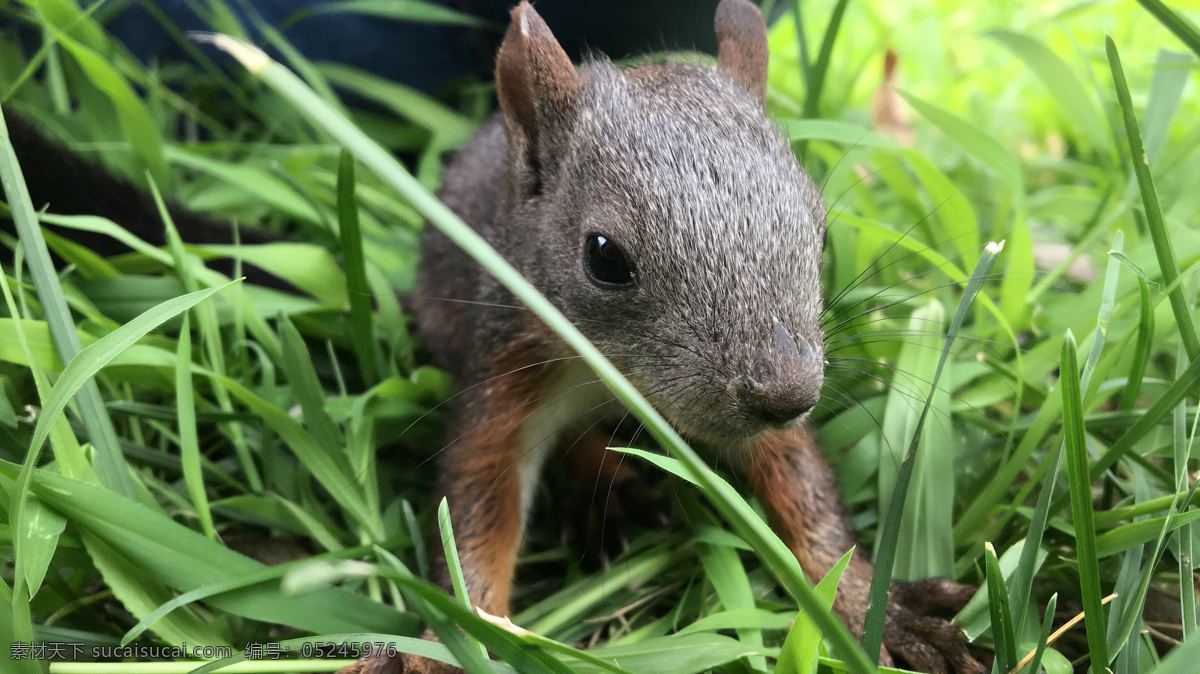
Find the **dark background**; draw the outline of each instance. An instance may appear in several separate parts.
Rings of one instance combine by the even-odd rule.
[[[517,0],[433,0],[488,22],[488,28],[472,28],[393,20],[358,14],[320,14],[286,25],[289,18],[304,8],[326,4],[329,0],[236,0],[230,3],[248,28],[254,24],[247,19],[255,12],[271,25],[284,26],[283,35],[311,61],[340,61],[434,95],[451,84],[466,79],[489,80],[495,53],[508,22],[508,12]],[[715,53],[712,19],[718,0],[612,0],[604,3],[573,0],[542,0],[534,4],[571,58],[577,61],[590,51],[598,51],[614,59],[660,50],[692,50]],[[187,59],[182,50],[140,2],[127,0],[103,7],[96,15],[128,49],[145,62]],[[199,3],[176,0],[159,0],[153,5],[183,30],[212,30],[190,7]]]

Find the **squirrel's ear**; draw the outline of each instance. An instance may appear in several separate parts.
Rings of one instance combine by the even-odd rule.
[[[511,152],[520,153],[534,172],[538,172],[538,151],[547,129],[547,124],[560,119],[564,115],[579,84],[579,76],[568,57],[546,24],[529,3],[523,1],[511,11],[511,22],[497,56],[496,69],[497,93]]]
[[[756,96],[761,103],[765,101],[768,59],[767,32],[760,10],[748,0],[721,0],[715,14],[715,30],[718,43],[718,54],[720,69]]]

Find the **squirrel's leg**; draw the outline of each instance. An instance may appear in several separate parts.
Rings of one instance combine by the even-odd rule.
[[[652,528],[661,527],[666,521],[661,497],[634,467],[628,456],[607,449],[613,440],[610,434],[591,428],[580,435],[564,439],[562,450],[564,464],[580,488],[570,490],[566,507],[569,514],[567,522],[569,538],[574,539],[583,551],[583,567],[590,569],[602,568],[609,559],[628,549],[626,524],[633,523]]]
[[[524,526],[525,510],[540,468],[541,454],[535,446],[542,438],[521,425],[538,410],[537,391],[541,381],[523,372],[499,377],[460,405],[450,426],[448,437],[457,438],[442,452],[437,491],[447,499],[459,559],[472,605],[498,617],[509,615],[509,594]],[[364,659],[343,670],[343,674],[442,674],[461,673],[460,669],[438,662],[401,653],[397,658]],[[436,582],[449,592],[452,588],[440,535],[433,533],[430,560]],[[437,639],[428,628],[422,638]]]
[[[807,428],[765,433],[751,446],[745,471],[755,493],[767,509],[772,527],[796,556],[806,574],[815,584],[856,542],[840,498],[834,476]],[[905,597],[916,600],[906,588],[919,586],[928,594],[918,599],[927,605],[958,610],[970,596],[969,588],[944,579],[934,579],[913,584],[894,583],[889,603],[881,664],[891,665],[893,655],[919,671],[970,674],[986,671],[967,651],[960,631],[952,623],[917,613],[904,604]],[[861,638],[873,567],[857,549],[842,577],[833,608],[854,635]]]
[[[471,604],[495,616],[506,616],[509,611],[509,591],[514,572],[524,521],[522,491],[533,486],[521,484],[524,472],[519,466],[527,449],[519,425],[533,411],[517,403],[513,411],[491,415],[498,405],[487,404],[489,420],[468,432],[445,451],[439,475],[439,491],[447,500],[460,562]],[[431,560],[438,585],[450,589],[450,577],[440,536],[434,533],[435,544]]]

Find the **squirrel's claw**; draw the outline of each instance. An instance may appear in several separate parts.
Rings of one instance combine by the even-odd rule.
[[[955,623],[927,616],[915,616],[915,620],[907,626],[909,632],[933,645],[945,659],[951,671],[961,674],[982,674],[986,669],[969,653],[960,627]]]
[[[884,645],[892,657],[911,669],[932,674],[983,674],[988,670],[970,654],[960,629],[956,624],[937,618],[916,615],[901,607],[894,607],[889,613],[888,624],[885,628]]]
[[[969,653],[962,629],[954,622],[922,614],[932,609],[958,613],[974,593],[975,588],[942,578],[932,578],[910,582],[895,582],[892,586],[891,600],[885,625],[884,646],[892,658],[901,661],[911,669],[932,674],[947,672],[954,674],[982,674],[988,670]]]

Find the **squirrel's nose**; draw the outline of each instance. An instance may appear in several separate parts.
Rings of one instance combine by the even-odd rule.
[[[747,375],[740,380],[739,397],[750,413],[772,426],[784,425],[808,412],[818,400],[823,381],[823,363],[820,356],[805,339],[795,337],[784,325],[775,322],[770,336],[758,351]]]

